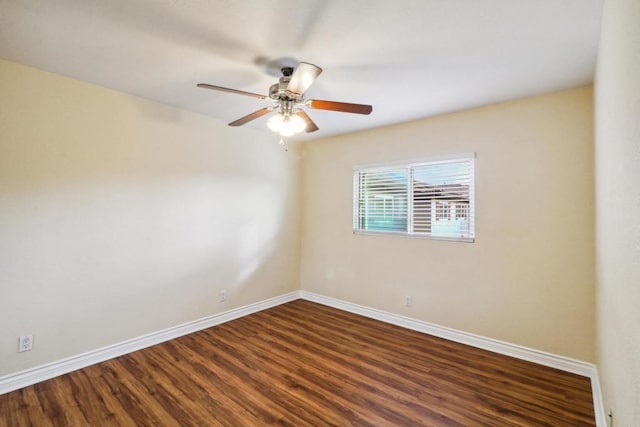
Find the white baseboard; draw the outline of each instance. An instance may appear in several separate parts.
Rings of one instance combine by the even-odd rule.
[[[220,324],[300,298],[298,291],[286,294],[193,321],[152,333],[98,349],[5,376],[0,378],[0,395],[21,388],[101,362],[170,340],[185,335]]]
[[[306,291],[296,291],[290,293],[234,309],[105,347],[16,373],[0,378],[0,395],[24,387],[104,361],[217,325],[300,298],[424,333],[468,345],[588,377],[591,381],[596,423],[597,427],[607,427],[607,421],[596,366],[593,364],[477,335],[344,301]]]
[[[490,351],[547,366],[590,378],[591,382],[596,423],[597,427],[606,427],[607,423],[598,376],[597,369],[594,364],[565,357],[518,345],[477,335],[387,312],[306,291],[300,291],[300,298],[371,318],[420,332]]]
[[[607,413],[604,405],[602,391],[601,386],[599,381],[599,377],[597,369],[594,369],[593,375],[590,377],[592,390],[594,407],[596,422],[596,427],[609,427]]]

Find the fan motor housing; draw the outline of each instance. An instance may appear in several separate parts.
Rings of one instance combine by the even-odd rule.
[[[270,86],[269,93],[269,97],[274,100],[291,100],[293,99],[286,94],[286,89],[290,81],[290,76],[284,76],[280,78],[279,83],[273,84],[275,85]]]

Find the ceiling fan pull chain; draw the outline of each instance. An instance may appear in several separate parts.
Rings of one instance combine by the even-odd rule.
[[[286,145],[286,141],[285,137],[281,135],[280,138],[279,144],[283,147],[285,151],[288,151],[288,147]]]

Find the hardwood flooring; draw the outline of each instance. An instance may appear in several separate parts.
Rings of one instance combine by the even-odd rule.
[[[0,396],[0,426],[261,426],[266,425],[307,426],[595,426],[590,383],[587,378],[437,338],[303,300],[288,303]]]

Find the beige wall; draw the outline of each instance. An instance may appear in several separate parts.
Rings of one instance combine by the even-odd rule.
[[[230,128],[220,122],[96,86],[0,60],[0,376],[121,341],[298,289],[299,217],[299,168],[296,149],[287,153],[281,150],[273,134]],[[34,334],[34,351],[17,354],[17,338],[23,334]],[[218,291],[226,289],[229,301],[218,303]]]
[[[597,298],[597,331],[598,365],[607,410],[613,409],[613,426],[640,426],[640,189],[640,44],[640,2],[636,0],[606,0],[605,5],[596,78],[596,136]]]
[[[271,134],[227,127],[224,123],[96,86],[0,60],[0,368],[0,376],[63,358],[298,289],[308,290],[462,330],[584,360],[593,361],[593,192],[591,88],[583,88],[305,144],[303,150],[303,228],[299,228],[299,180],[298,148],[283,153]],[[355,236],[351,233],[352,165],[422,159],[432,156],[477,151],[477,242],[472,244],[391,237]],[[35,350],[17,354],[17,336],[34,334]],[[229,301],[220,304],[216,295],[225,288]],[[403,306],[405,294],[414,297],[411,309]],[[301,261],[298,240],[302,229]]]
[[[594,261],[592,88],[576,89],[315,142],[305,145],[303,153],[303,228],[301,271],[302,289],[481,335],[587,361],[594,361]],[[392,161],[425,159],[434,156],[476,151],[476,243],[465,243],[352,234],[352,166]],[[404,307],[404,295],[412,295],[413,307]]]

